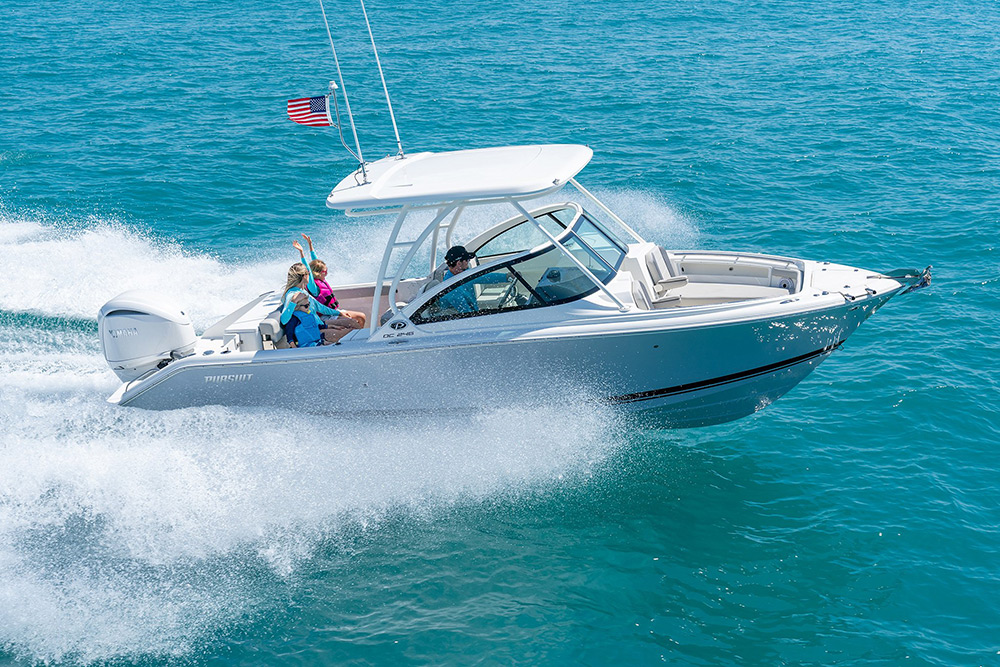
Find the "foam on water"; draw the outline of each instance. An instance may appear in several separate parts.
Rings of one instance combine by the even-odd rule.
[[[172,242],[159,240],[114,220],[96,220],[78,225],[59,225],[23,218],[11,219],[0,219],[0,251],[5,259],[6,269],[0,277],[0,310],[93,320],[102,304],[123,290],[143,288],[170,295],[187,307],[196,326],[203,327],[247,301],[248,297],[273,288],[273,276],[282,273],[277,265],[237,267],[230,266],[209,255],[189,252]]]
[[[325,537],[350,527],[376,530],[384,516],[400,512],[425,514],[439,507],[586,477],[617,445],[615,414],[594,408],[500,407],[458,419],[375,421],[330,418],[284,411],[205,407],[162,413],[120,409],[104,401],[119,383],[101,357],[94,324],[100,305],[116,294],[135,287],[161,292],[183,306],[201,330],[263,291],[279,288],[295,252],[291,247],[261,248],[259,258],[242,263],[191,250],[115,219],[58,220],[0,210],[0,253],[6,259],[0,282],[0,421],[0,646],[27,659],[78,661],[188,655],[221,629],[247,621],[274,603],[264,582],[293,580]],[[331,268],[331,282],[344,284],[374,279],[392,220],[384,216],[308,231]],[[599,194],[642,233],[657,241],[684,246],[696,236],[693,227],[659,199],[641,192],[613,191]],[[513,211],[483,208],[466,211],[457,242],[465,241]]]
[[[266,583],[294,580],[324,539],[345,529],[377,530],[384,517],[399,513],[433,514],[438,508],[585,478],[618,446],[616,415],[593,407],[498,407],[455,419],[375,421],[314,416],[285,411],[204,407],[161,413],[117,408],[104,401],[118,383],[100,355],[94,324],[96,311],[109,296],[132,286],[166,290],[188,306],[199,328],[256,294],[272,287],[289,260],[232,265],[151,237],[118,222],[102,220],[70,226],[9,217],[0,224],[0,248],[9,266],[0,279],[0,333],[6,341],[0,356],[0,647],[31,660],[79,661],[188,655],[226,627],[245,622],[276,603]],[[383,227],[359,227],[353,241],[328,239],[325,246],[348,256],[373,245]],[[49,266],[59,266],[65,281],[24,279]]]
[[[0,253],[5,259],[5,270],[0,275],[0,311],[96,321],[97,312],[106,301],[125,290],[142,289],[165,295],[184,308],[200,331],[259,294],[283,287],[287,268],[298,257],[290,242],[297,238],[290,233],[287,246],[260,249],[261,260],[242,263],[228,262],[212,254],[195,252],[116,220],[100,219],[56,223],[23,215],[0,214]],[[346,284],[374,279],[388,232],[382,224],[352,226],[349,234],[340,234],[318,248],[326,249],[332,283]],[[335,258],[350,257],[350,262]]]
[[[0,645],[23,656],[45,660],[77,658],[85,661],[146,654],[184,654],[195,643],[269,605],[266,581],[291,578],[325,537],[352,525],[376,529],[382,517],[394,512],[433,512],[435,507],[509,493],[586,474],[614,448],[613,416],[588,409],[491,410],[457,420],[378,422],[326,418],[282,411],[242,410],[214,407],[160,413],[120,409],[105,403],[100,357],[72,354],[62,361],[44,350],[35,365],[19,351],[16,356],[26,367],[2,377],[0,468]],[[15,363],[4,355],[5,370]]]
[[[622,188],[596,190],[595,195],[644,238],[671,249],[691,249],[697,247],[700,237],[696,222],[680,212],[662,196],[649,192]],[[589,205],[588,210],[595,208]]]

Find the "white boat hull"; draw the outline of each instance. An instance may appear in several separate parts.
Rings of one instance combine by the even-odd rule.
[[[666,426],[683,427],[722,423],[750,414],[773,402],[803,379],[895,292],[890,292],[865,300],[863,307],[849,302],[839,306],[785,316],[714,325],[617,332],[574,330],[573,334],[520,335],[467,344],[442,344],[436,337],[416,338],[375,351],[367,346],[332,346],[299,350],[274,350],[186,358],[171,364],[150,377],[124,386],[110,400],[131,407],[169,409],[212,404],[285,407],[332,414],[457,412],[508,405],[589,401],[615,405],[624,410],[649,412]]]

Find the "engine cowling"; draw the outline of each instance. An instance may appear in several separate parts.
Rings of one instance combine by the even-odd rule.
[[[109,367],[126,383],[172,360],[193,354],[197,337],[189,317],[178,307],[164,300],[162,295],[140,290],[131,290],[123,293],[107,302],[99,311],[98,324],[102,350]]]

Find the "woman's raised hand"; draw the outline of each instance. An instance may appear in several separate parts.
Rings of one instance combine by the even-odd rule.
[[[313,244],[310,237],[302,232],[302,237],[306,240],[311,252],[313,252]]]
[[[293,247],[299,251],[300,255],[300,256],[304,258],[304,251],[300,243],[297,240],[293,242]]]

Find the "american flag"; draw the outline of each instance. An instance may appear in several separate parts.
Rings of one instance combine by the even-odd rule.
[[[331,120],[328,113],[327,100],[325,96],[304,98],[289,100],[287,104],[287,112],[290,119],[297,123],[312,126],[332,126]]]

